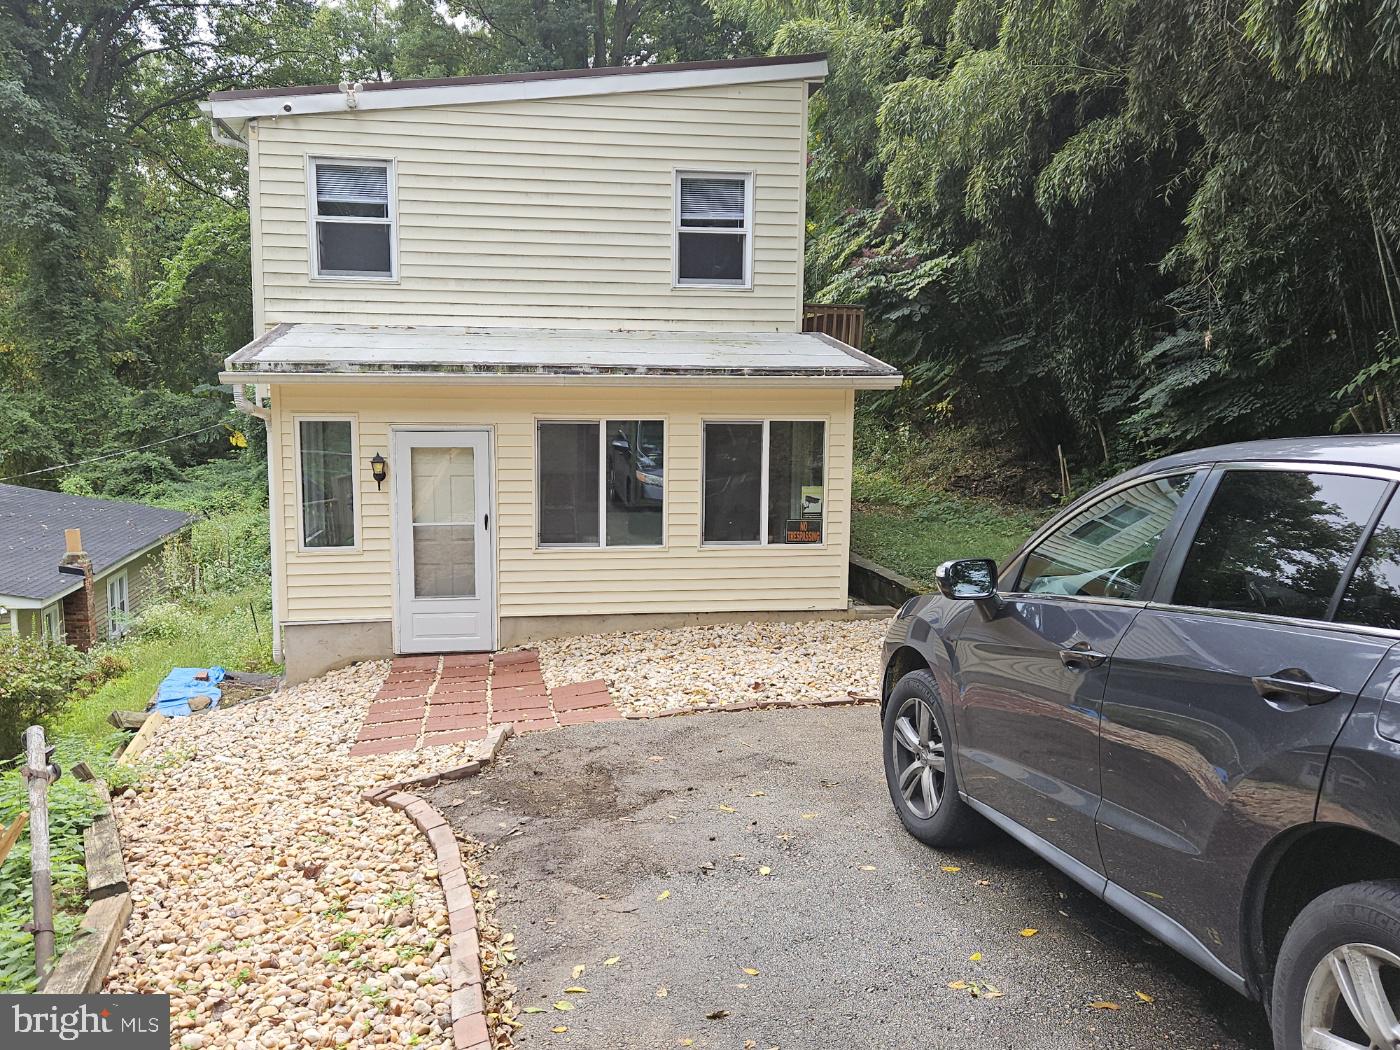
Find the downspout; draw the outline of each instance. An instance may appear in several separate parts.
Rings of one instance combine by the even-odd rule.
[[[269,504],[269,550],[271,562],[273,591],[271,607],[272,652],[274,663],[283,661],[281,626],[276,593],[279,563],[277,539],[280,531],[273,524],[278,521],[278,502],[273,469],[274,435],[271,420],[271,409],[263,404],[265,388],[253,385],[254,396],[250,401],[247,395],[247,384],[235,383],[233,387],[233,405],[237,411],[263,420],[266,433],[267,469]]]

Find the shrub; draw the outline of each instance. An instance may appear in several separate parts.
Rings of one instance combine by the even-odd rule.
[[[12,756],[19,752],[23,732],[28,726],[37,724],[49,727],[78,687],[88,682],[93,669],[91,658],[71,646],[49,643],[39,639],[12,636],[0,639],[0,756]]]

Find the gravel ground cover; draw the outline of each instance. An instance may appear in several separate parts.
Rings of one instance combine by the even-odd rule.
[[[742,623],[592,635],[541,642],[539,647],[544,678],[551,687],[571,682],[606,679],[616,703],[627,714],[765,699],[807,702],[855,692],[869,696],[878,692],[878,656],[889,622],[888,618],[855,620],[817,620],[793,623]]]
[[[142,761],[147,774],[139,791],[119,797],[115,803],[135,906],[107,982],[107,991],[168,993],[171,997],[173,1045],[192,1049],[375,1046],[452,1047],[447,981],[448,921],[430,847],[399,813],[361,801],[361,789],[461,763],[469,744],[354,759],[347,754],[357,728],[388,667],[383,662],[357,665],[260,701],[165,724]]]

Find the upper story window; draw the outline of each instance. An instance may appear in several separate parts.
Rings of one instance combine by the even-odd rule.
[[[395,277],[394,218],[391,166],[388,162],[313,160],[311,181],[313,197],[312,270],[317,277],[389,279]]]
[[[682,286],[713,286],[746,287],[751,286],[752,228],[752,175],[746,174],[693,173],[677,172],[675,192],[675,284]]]

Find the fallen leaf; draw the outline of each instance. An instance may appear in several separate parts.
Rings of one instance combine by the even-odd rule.
[[[875,866],[871,865],[861,865],[860,870],[869,872],[877,870]]]
[[[653,756],[649,756],[647,760],[655,763],[664,761],[664,756],[654,755]]]
[[[948,873],[956,873],[962,870],[960,866],[950,865],[944,865],[941,870]]]
[[[1110,1001],[1095,1001],[1090,1004],[1091,1008],[1099,1010],[1117,1011],[1121,1008],[1117,1003]]]
[[[1029,938],[1038,934],[1039,930],[1035,928],[1025,928],[1020,931],[1020,935],[1024,938]]]
[[[572,977],[576,980],[585,974],[586,968],[586,964],[577,964],[572,969]]]
[[[522,1013],[531,1014],[545,1012],[544,1008],[536,1006],[530,1006],[523,1008]]]
[[[1162,894],[1150,891],[1144,891],[1145,896],[1158,900],[1165,900],[1165,898]]]
[[[815,813],[804,813],[800,815],[802,820],[811,820],[816,818],[819,815]]]
[[[761,972],[757,969],[749,967],[742,968],[742,972],[750,976],[758,976]]]
[[[620,957],[614,956],[604,960],[603,965],[606,966],[611,966],[615,965],[620,961]]]
[[[668,987],[664,986],[659,986],[656,992],[656,997],[661,998],[665,998],[668,994]]]
[[[762,876],[767,876],[772,874],[770,866],[760,866],[758,869],[758,873]]]
[[[574,1004],[566,1000],[561,1000],[553,1004],[555,1010],[562,1011],[571,1011],[575,1009]]]
[[[990,886],[991,884],[990,880],[986,879],[978,880],[976,884],[979,886]]]
[[[966,981],[957,980],[956,981],[948,982],[947,987],[953,990],[965,990],[969,987]]]
[[[576,985],[567,987],[564,989],[565,993],[576,994],[583,994],[589,992],[586,987]]]
[[[661,901],[665,900],[670,897],[672,891],[666,890],[657,896],[656,900]]]
[[[567,1026],[561,1025],[556,1025],[551,1028],[551,1031],[558,1034],[566,1033],[568,1030]]]
[[[687,1037],[678,1040],[678,1045],[685,1047],[689,1047],[694,1045],[694,1039]]]
[[[749,793],[749,797],[764,797],[766,794],[766,792],[762,790],[757,790]]]
[[[995,985],[985,984],[983,994],[985,998],[994,999],[1003,997],[1004,993],[999,990]]]
[[[723,1020],[729,1016],[729,1010],[720,1008],[722,1009],[717,1009],[707,1014],[706,1018],[710,1020]]]
[[[969,957],[968,961],[973,962],[977,962],[982,960],[982,953],[978,952],[973,952]]]
[[[738,811],[735,808],[721,803],[718,807],[719,811],[727,813],[734,813]]]
[[[1141,1002],[1150,1004],[1155,1001],[1153,996],[1140,990],[1139,990],[1134,992],[1136,996]]]

